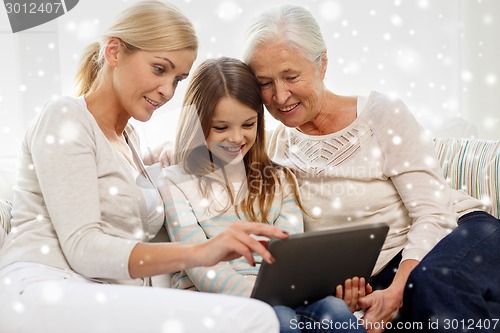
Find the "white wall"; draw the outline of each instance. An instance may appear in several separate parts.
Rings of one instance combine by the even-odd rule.
[[[500,1],[476,1],[462,0],[460,10],[460,21],[463,27],[460,37],[461,82],[460,99],[464,117],[475,124],[481,137],[492,139],[500,139]]]
[[[326,80],[329,87],[339,94],[366,94],[372,89],[400,97],[409,105],[422,124],[434,132],[435,136],[467,136],[472,134],[483,138],[500,139],[500,81],[500,42],[500,1],[494,0],[288,0],[172,0],[195,23],[202,45],[196,65],[205,58],[223,55],[239,57],[243,34],[250,18],[265,8],[285,3],[302,5],[310,10],[319,21],[328,47],[329,67]],[[0,5],[0,42],[3,47],[0,58],[0,155],[15,155],[26,126],[47,100],[59,95],[74,93],[73,79],[81,50],[99,37],[100,33],[112,22],[115,13],[135,1],[109,0],[81,0],[75,8],[57,20],[24,32],[12,34],[4,8]],[[173,138],[176,119],[187,82],[183,82],[171,102],[158,111],[149,123],[140,125],[144,146],[154,146],[167,139]],[[269,127],[276,123],[269,120]]]

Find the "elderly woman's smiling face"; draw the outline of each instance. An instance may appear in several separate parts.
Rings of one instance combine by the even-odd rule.
[[[300,51],[282,43],[274,43],[270,42],[259,45],[254,52],[249,65],[259,80],[264,104],[272,116],[288,127],[299,127],[309,122],[318,115],[324,102],[326,92],[323,81],[326,70],[326,60],[320,65],[313,62],[304,56]]]

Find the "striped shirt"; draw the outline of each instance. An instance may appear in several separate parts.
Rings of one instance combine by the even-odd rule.
[[[166,215],[166,225],[171,241],[202,242],[215,236],[232,224],[242,220],[250,220],[239,209],[237,214],[235,206],[231,206],[226,211],[222,212],[228,201],[228,197],[221,186],[214,186],[210,197],[206,197],[200,192],[199,179],[195,176],[186,174],[179,165],[166,167],[162,172],[160,186],[164,198]],[[227,262],[223,262],[211,267],[197,267],[184,270],[172,275],[172,288],[196,290],[205,292],[220,293],[242,296],[250,296],[262,259],[259,255],[254,254],[255,266],[251,266],[243,257]],[[269,223],[290,233],[290,234],[303,232],[303,221],[302,214],[283,174],[280,172],[283,194],[278,189],[268,216]],[[233,184],[234,189],[239,189],[242,184]]]

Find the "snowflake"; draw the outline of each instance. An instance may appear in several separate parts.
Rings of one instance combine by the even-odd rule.
[[[473,79],[473,75],[470,71],[466,70],[463,70],[461,74],[461,77],[464,82],[471,82]]]
[[[497,76],[495,74],[491,73],[485,77],[485,81],[487,85],[492,86],[496,84],[497,82]]]
[[[205,326],[210,329],[214,328],[215,324],[216,323],[214,319],[210,317],[204,317],[202,321],[204,326]]]
[[[108,190],[110,195],[114,195],[113,196],[118,194],[118,188],[113,186],[108,189],[110,190]]]
[[[290,215],[286,217],[288,218],[287,219],[289,223],[295,225],[299,224],[299,222],[298,218],[294,215]]]
[[[50,253],[50,247],[48,245],[44,245],[42,246],[41,246],[40,250],[42,254],[46,254],[45,255]]]
[[[320,216],[322,211],[321,208],[316,206],[317,207],[313,207],[312,211],[313,215],[318,216]]]
[[[20,302],[14,302],[12,305],[13,308],[15,312],[21,313],[25,311],[25,305]]]
[[[425,9],[429,7],[429,0],[419,0],[418,5],[420,8]]]
[[[145,234],[143,230],[139,228],[136,228],[134,232],[134,237],[139,240],[143,239]]]
[[[208,277],[206,278],[213,279],[214,279],[216,275],[216,272],[215,271],[211,269],[211,270],[208,271],[206,275]]]
[[[162,327],[162,331],[165,333],[183,333],[184,331],[184,325],[178,320],[173,319],[169,319],[165,321]]]
[[[68,122],[66,123],[60,127],[59,134],[60,138],[59,142],[62,143],[69,142],[73,142],[77,141],[79,134],[78,128],[74,123]]]
[[[341,15],[342,10],[341,9],[340,5],[336,2],[331,1],[327,1],[322,4],[320,8],[320,12],[323,18],[328,21],[334,21],[338,19]]]
[[[45,285],[42,291],[42,297],[46,303],[51,304],[58,303],[63,297],[63,291],[61,287],[56,283],[51,282]]]
[[[231,1],[225,1],[220,4],[217,10],[218,15],[220,19],[227,20],[232,20],[236,19],[238,15],[242,12],[242,10],[235,2]]]
[[[46,143],[49,144],[49,145],[54,143],[55,141],[55,137],[51,135],[48,135],[46,138]]]
[[[400,16],[397,15],[393,15],[390,20],[393,25],[397,27],[401,26],[403,22]]]
[[[340,209],[342,206],[342,204],[340,198],[339,199],[338,197],[334,199],[331,204],[332,208],[336,209]]]
[[[107,295],[101,292],[97,292],[99,293],[96,293],[95,298],[98,303],[106,303],[107,299]]]

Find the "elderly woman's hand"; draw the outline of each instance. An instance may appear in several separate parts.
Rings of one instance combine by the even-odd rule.
[[[402,295],[401,293],[390,288],[382,290],[377,290],[370,294],[358,300],[359,305],[366,310],[363,319],[364,325],[368,333],[379,333],[383,332],[386,325],[382,325],[381,323],[387,323],[392,321],[397,314],[402,304]],[[376,325],[372,323],[380,323]]]

